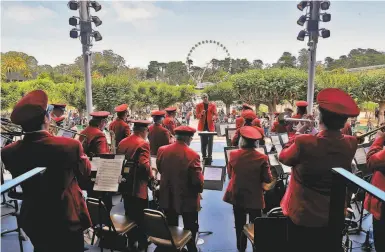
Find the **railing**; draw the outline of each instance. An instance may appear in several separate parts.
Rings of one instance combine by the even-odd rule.
[[[1,194],[3,194],[12,189],[16,187],[27,180],[39,174],[43,173],[46,169],[47,168],[35,168],[31,170],[9,181],[8,181],[2,185],[1,186]]]
[[[366,192],[377,198],[382,202],[385,202],[385,192],[374,186],[362,179],[358,177],[346,170],[342,168],[333,168],[332,170],[333,176],[332,181],[332,185],[330,202],[329,219],[329,223],[330,233],[334,248],[340,247],[342,242],[342,233],[344,226],[345,214],[346,190],[348,184],[353,184],[357,186]]]

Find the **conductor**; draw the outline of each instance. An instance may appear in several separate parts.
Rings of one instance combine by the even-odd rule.
[[[209,102],[207,93],[203,93],[201,97],[204,102],[197,104],[196,109],[196,115],[199,120],[198,127],[198,131],[204,131],[215,132],[215,126],[214,122],[215,122],[218,115],[216,105],[213,103]],[[212,160],[212,158],[213,136],[202,136],[201,149],[203,159],[207,159],[207,152],[208,154],[208,160]]]

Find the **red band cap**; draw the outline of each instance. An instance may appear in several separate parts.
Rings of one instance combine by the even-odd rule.
[[[307,107],[308,106],[308,102],[304,101],[297,101],[296,104],[297,107]]]
[[[115,112],[123,112],[127,110],[128,109],[128,105],[126,104],[122,104],[116,107],[115,108]]]
[[[68,105],[64,104],[50,104],[55,108],[63,108],[63,109]]]
[[[256,118],[252,121],[252,125],[255,126],[261,127],[261,124],[259,123],[261,123],[259,119],[257,118]]]
[[[253,120],[258,117],[256,115],[252,110],[246,110],[244,111],[243,111],[241,116],[245,119],[249,120]]]
[[[165,116],[166,112],[164,111],[152,111],[151,114],[151,116]]]
[[[240,128],[240,133],[242,137],[253,140],[257,140],[262,138],[262,136],[260,132],[254,127],[250,126],[244,126]]]
[[[327,88],[320,91],[317,97],[317,102],[321,108],[337,114],[349,117],[355,117],[359,115],[360,111],[356,103],[351,96],[346,93],[340,89],[336,88]]]
[[[165,111],[170,113],[173,112],[174,112],[178,109],[174,107],[169,107],[165,109]]]
[[[242,109],[245,110],[253,110],[251,106],[245,103],[242,105]]]
[[[132,122],[134,123],[134,127],[146,127],[152,123],[151,121],[145,120],[133,120]]]
[[[189,126],[180,126],[174,129],[174,130],[176,134],[187,135],[194,135],[194,134],[196,131],[196,129]]]
[[[36,119],[44,114],[47,108],[48,102],[48,96],[44,91],[40,90],[36,90],[29,93],[22,98],[15,106],[10,117],[12,122],[18,125],[24,125],[33,120]]]
[[[91,116],[95,118],[107,118],[110,114],[109,112],[105,111],[98,111],[90,113],[90,117]]]
[[[63,116],[59,117],[53,118],[56,123],[60,123],[60,122],[64,121],[65,117]]]

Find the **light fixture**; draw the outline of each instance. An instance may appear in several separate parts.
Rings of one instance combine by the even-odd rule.
[[[92,16],[91,18],[94,23],[96,27],[100,26],[102,23],[102,22],[99,17],[95,16]]]
[[[330,22],[331,20],[331,14],[325,13],[323,14],[322,15],[322,21],[325,22]]]
[[[91,1],[90,3],[92,7],[96,12],[100,11],[102,7],[99,3],[95,1]]]
[[[298,5],[297,3],[297,8],[301,11],[303,11],[308,5],[308,1],[301,1]]]
[[[74,28],[70,31],[70,37],[75,39],[79,37],[78,29]]]
[[[304,39],[306,35],[306,31],[304,30],[302,30],[298,33],[297,40],[302,41],[304,41]]]
[[[323,30],[322,28],[321,33],[322,38],[329,38],[330,36],[330,30],[324,29]]]
[[[72,1],[74,0],[70,1],[69,1],[67,5],[70,10],[77,10],[79,6],[79,3],[76,1]]]
[[[74,17],[69,18],[69,25],[73,26],[77,26],[79,23],[78,22],[78,18],[73,16]]]
[[[98,31],[94,31],[92,34],[93,38],[94,36],[95,41],[99,41],[102,40],[102,36],[101,35]]]
[[[330,1],[324,1],[322,2],[321,2],[320,6],[321,10],[328,10],[330,6]]]
[[[302,15],[297,21],[297,24],[301,26],[303,26],[307,20],[307,16],[306,15]]]

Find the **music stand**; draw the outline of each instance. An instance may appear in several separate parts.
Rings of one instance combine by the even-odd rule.
[[[210,149],[211,151],[211,153],[207,153],[209,155],[205,158],[204,159],[204,163],[207,164],[211,164],[212,160],[212,155],[213,141],[214,140],[210,141],[210,137],[214,138],[214,135],[217,135],[217,132],[214,132],[203,131],[198,133],[199,137],[200,135],[201,145],[201,150],[203,150],[203,139],[204,139],[208,142],[207,145],[207,150],[205,151],[209,152]],[[205,139],[206,138],[208,139]],[[202,154],[203,156],[203,153]]]

